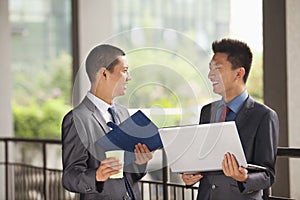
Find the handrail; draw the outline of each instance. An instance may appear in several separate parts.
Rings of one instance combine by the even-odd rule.
[[[57,144],[61,144],[61,140],[57,139],[44,139],[30,138],[26,138],[8,137],[0,137],[0,141],[7,141],[26,142],[43,143]],[[277,150],[277,156],[288,157],[293,157],[300,158],[300,148],[282,147],[278,147]]]
[[[300,158],[300,148],[296,148],[282,147],[278,147],[277,156],[287,157]]]
[[[61,144],[61,140],[57,139],[47,139],[31,138],[26,138],[10,137],[0,137],[0,142],[1,140],[3,141],[20,142],[25,142],[42,143],[59,144]]]

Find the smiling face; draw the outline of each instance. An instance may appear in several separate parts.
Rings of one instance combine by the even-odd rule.
[[[242,78],[244,74],[244,68],[242,67],[236,69],[232,69],[232,65],[227,59],[228,55],[225,53],[215,53],[211,60],[211,61],[209,65],[209,72],[208,77],[212,83],[213,85],[213,92],[220,95],[224,98],[226,102],[228,102],[237,96],[243,91],[245,86],[243,82]]]

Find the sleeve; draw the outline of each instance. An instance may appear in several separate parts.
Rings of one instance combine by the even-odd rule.
[[[255,142],[254,144],[253,163],[267,168],[267,172],[257,172],[249,173],[247,181],[244,183],[240,189],[244,193],[250,193],[253,191],[257,191],[263,189],[269,188],[274,182],[275,176],[275,165],[277,152],[277,148],[279,135],[279,121],[276,112],[269,110],[263,117],[258,127]]]
[[[213,104],[210,104],[203,106],[201,110],[199,124],[204,124],[211,123],[210,119],[211,117],[211,105]]]
[[[70,191],[80,193],[87,193],[98,192],[96,184],[96,169],[89,168],[87,162],[90,156],[90,155],[84,144],[87,141],[84,141],[79,137],[77,129],[75,126],[74,119],[71,111],[64,119],[62,125],[62,154],[63,170],[62,183],[65,188]]]

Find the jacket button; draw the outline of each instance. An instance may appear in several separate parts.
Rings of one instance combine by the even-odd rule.
[[[214,184],[210,187],[214,190],[216,187],[216,185]]]

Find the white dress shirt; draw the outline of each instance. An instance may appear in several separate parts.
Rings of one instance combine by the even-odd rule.
[[[112,105],[108,104],[101,99],[97,97],[93,94],[90,91],[89,93],[88,91],[87,96],[97,108],[100,111],[106,122],[106,123],[112,121],[112,117],[110,113],[108,112],[108,108],[111,107],[115,107]]]

